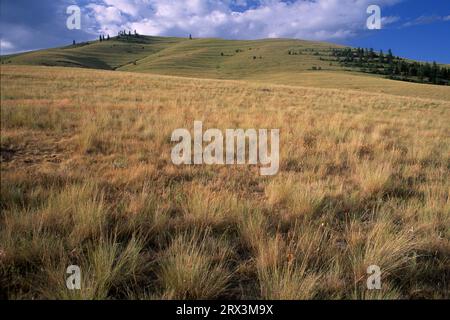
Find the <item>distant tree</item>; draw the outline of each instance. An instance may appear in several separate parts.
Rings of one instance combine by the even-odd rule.
[[[391,49],[388,50],[387,60],[388,64],[392,64],[393,63],[394,57]]]
[[[353,53],[351,49],[348,49],[347,52],[347,61],[352,62],[353,62]]]
[[[394,70],[394,75],[399,75],[401,74],[401,70],[399,66],[400,65],[395,65]]]
[[[432,66],[431,73],[431,79],[430,79],[432,83],[437,84],[439,81],[440,73],[440,69],[435,61],[434,61]]]
[[[428,63],[427,62],[424,66],[424,77],[430,79],[431,79],[431,75],[432,71],[431,65]]]
[[[102,42],[103,40],[102,35],[99,36],[99,41]]]
[[[417,68],[417,64],[415,63],[409,65],[408,74],[409,77],[413,77],[417,76],[418,71]]]
[[[425,69],[423,65],[421,64],[418,69],[417,74],[418,77],[421,82],[424,80],[425,74]]]
[[[369,57],[370,59],[374,59],[375,55],[374,49],[372,48],[370,48],[369,53]]]
[[[110,40],[110,37],[108,33],[107,38],[107,40]]]
[[[379,55],[379,62],[382,64],[384,64],[384,55],[383,50],[380,50]]]
[[[449,80],[449,69],[443,67],[441,73],[443,79],[448,80]]]

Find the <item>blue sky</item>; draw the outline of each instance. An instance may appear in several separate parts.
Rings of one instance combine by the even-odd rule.
[[[437,61],[443,63],[450,63],[450,0],[240,0],[42,0],[38,1],[24,0],[1,0],[0,23],[1,50],[2,54],[66,45],[74,40],[80,41],[96,39],[99,33],[115,35],[120,29],[135,30],[142,34],[169,36],[186,36],[191,33],[195,37],[220,37],[230,39],[252,39],[280,37],[327,41],[354,46],[386,50],[391,48],[396,55],[424,61]],[[366,8],[371,4],[380,5],[382,12],[382,30],[368,30],[366,26],[367,15]],[[66,26],[66,8],[74,3],[82,9],[82,19],[81,30],[69,30]]]

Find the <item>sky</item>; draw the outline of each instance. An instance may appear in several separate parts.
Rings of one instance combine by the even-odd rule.
[[[147,35],[170,36],[216,37],[230,39],[292,38],[298,39],[324,41],[352,46],[385,50],[392,49],[395,55],[422,61],[434,61],[450,64],[450,0],[244,0],[38,0],[0,0],[0,38],[1,54],[6,54],[60,46],[71,44],[74,39],[78,42],[96,39],[99,34],[116,35],[119,30],[130,30]],[[77,5],[81,10],[81,30],[71,30],[67,28],[67,8],[72,5]],[[381,30],[368,30],[367,20],[371,14],[366,13],[369,5],[378,5],[381,9]]]

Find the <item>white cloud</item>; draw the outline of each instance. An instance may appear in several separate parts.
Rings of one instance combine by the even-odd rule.
[[[368,16],[366,12],[367,7],[372,4],[377,4],[383,7],[395,4],[402,0],[318,0],[314,1],[296,0],[287,1],[275,0],[260,0],[249,7],[247,0],[99,0],[88,7],[97,25],[97,32],[117,32],[124,29],[136,30],[141,34],[183,36],[190,34],[196,37],[220,37],[236,39],[250,39],[274,37],[297,38],[315,40],[327,40],[348,38],[364,30]],[[395,17],[384,17],[384,25],[397,21]]]
[[[382,25],[385,26],[391,24],[392,24],[401,20],[401,18],[397,16],[384,16],[386,17],[382,17]]]
[[[8,52],[14,49],[15,47],[12,43],[6,40],[2,39],[0,39],[0,50],[2,53],[7,52]]]
[[[109,6],[117,8],[117,9],[126,14],[130,15],[134,17],[137,17],[140,12],[140,10],[144,7],[148,7],[150,1],[142,0],[105,0],[103,2]]]
[[[442,21],[450,21],[450,14],[449,16],[429,15],[423,15],[419,17],[414,19],[407,22],[402,25],[404,27],[409,27],[413,26],[429,24]]]
[[[120,24],[125,22],[126,21],[123,16],[122,18],[121,10],[113,6],[106,6],[94,4],[91,4],[86,7],[89,9],[93,12],[96,20],[100,25],[115,24]]]

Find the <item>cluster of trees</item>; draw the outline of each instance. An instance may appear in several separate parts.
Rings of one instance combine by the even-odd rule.
[[[288,53],[290,55],[300,55],[302,54],[301,50],[289,50]]]
[[[104,35],[100,35],[99,37],[99,41],[102,42],[102,41],[106,41],[110,40],[110,38],[109,33],[105,39],[105,36]]]
[[[399,80],[442,85],[449,85],[450,81],[450,69],[439,65],[435,61],[431,64],[427,63],[411,62],[395,56],[390,49],[386,54],[382,51],[376,52],[372,49],[357,48],[357,49],[348,48],[342,49],[333,49],[332,54],[343,66],[360,68],[362,72],[381,74],[393,79]]]
[[[119,31],[118,35],[119,39],[121,37],[131,37],[133,36],[137,38],[138,36],[139,38],[139,35],[135,29],[133,35],[131,31],[122,30],[124,31]]]

